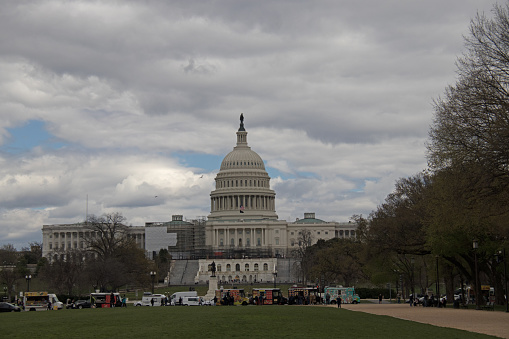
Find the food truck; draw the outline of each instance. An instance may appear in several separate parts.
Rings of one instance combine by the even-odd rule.
[[[248,299],[245,295],[244,289],[219,289],[215,291],[215,296],[217,299],[217,305],[231,305],[233,302],[233,305],[248,305]]]
[[[319,292],[318,288],[314,287],[301,287],[293,286],[288,289],[288,304],[305,304],[303,305],[311,304],[315,304],[319,298]]]
[[[330,304],[336,304],[338,295],[341,297],[341,303],[348,303],[355,304],[360,303],[360,298],[355,292],[354,287],[347,287],[340,286],[336,287],[325,287],[324,291],[325,299],[328,293],[330,300]]]
[[[97,308],[110,308],[111,306],[116,307],[121,307],[122,303],[122,299],[119,293],[91,293],[91,297],[92,303]]]
[[[50,297],[47,292],[25,292],[23,298],[23,303],[25,311],[34,311],[47,310],[50,303]]]
[[[287,300],[282,294],[281,290],[278,288],[254,288],[252,291],[253,303],[259,305],[277,305],[286,304]]]

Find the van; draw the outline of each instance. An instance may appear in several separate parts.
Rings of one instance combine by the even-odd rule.
[[[57,294],[48,294],[49,299],[51,303],[52,307],[54,310],[58,310],[63,309],[63,303],[59,301],[56,295]]]
[[[142,298],[142,301],[140,302],[135,303],[134,306],[152,306],[152,300],[154,300],[153,306],[165,306],[166,304],[167,298],[165,295],[161,294],[144,294]]]
[[[182,303],[183,305],[184,298],[187,297],[198,297],[197,292],[195,291],[184,291],[182,292],[177,292],[172,294],[170,298],[170,305],[174,306],[176,305],[180,305],[180,300],[182,297]]]
[[[187,306],[201,306],[205,304],[205,303],[202,297],[196,297],[198,296],[189,297],[187,296],[182,298],[182,305]]]

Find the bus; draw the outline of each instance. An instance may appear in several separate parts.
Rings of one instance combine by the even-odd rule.
[[[244,289],[220,289],[215,291],[215,296],[217,299],[216,305],[231,305],[233,302],[233,305],[248,305],[248,299],[245,295]]]
[[[286,304],[287,300],[282,294],[281,290],[278,288],[254,288],[252,291],[252,295],[253,299],[257,301],[255,304],[260,305],[279,305]]]

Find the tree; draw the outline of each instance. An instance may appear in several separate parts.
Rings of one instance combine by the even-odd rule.
[[[128,240],[127,231],[127,226],[124,225],[126,218],[119,213],[113,213],[109,214],[105,214],[99,217],[92,215],[87,220],[87,226],[92,232],[92,237],[83,238],[87,245],[88,250],[97,254],[97,256],[103,259],[108,259],[115,256],[116,251],[126,244]]]
[[[428,146],[430,164],[435,168],[443,168],[455,163],[467,163],[477,162],[490,169],[493,174],[507,176],[509,168],[509,85],[509,3],[505,6],[495,5],[493,20],[483,15],[478,15],[470,24],[470,36],[466,37],[466,53],[457,62],[459,77],[456,85],[447,88],[444,99],[437,100],[435,104],[435,120],[430,131],[430,142]]]
[[[16,266],[17,262],[17,251],[12,244],[3,245],[0,249],[0,261],[1,265],[0,276],[0,283],[7,285],[7,292],[10,300],[12,295],[14,294],[14,287],[17,281],[22,276]]]
[[[82,250],[74,250],[64,251],[62,250],[56,254],[51,263],[47,263],[41,270],[41,278],[48,283],[49,287],[53,289],[58,293],[65,294],[69,296],[81,293],[80,284],[83,283],[84,273],[86,262],[84,258],[86,257],[86,252]]]
[[[423,222],[426,217],[426,198],[430,183],[430,177],[423,172],[412,177],[399,179],[396,184],[394,192],[390,193],[376,211],[372,212],[368,218],[369,226],[366,231],[361,232],[365,238],[369,246],[379,253],[391,253],[402,254],[425,255],[430,253],[426,243],[426,236]]]
[[[312,232],[306,229],[302,229],[299,233],[297,240],[297,249],[292,250],[292,254],[297,260],[296,264],[297,266],[297,270],[300,274],[304,283],[307,281],[308,275],[311,269],[312,265],[312,261],[311,256],[308,250],[311,246],[313,239]]]
[[[90,284],[102,290],[116,290],[120,287],[132,282],[144,282],[149,265],[143,250],[138,247],[133,239],[129,238],[128,233],[128,227],[124,225],[126,219],[119,213],[113,213],[109,214],[105,214],[99,217],[93,216],[89,217],[87,221],[87,226],[91,231],[92,237],[82,239],[87,243],[87,250],[95,254],[95,258],[88,260],[86,270],[89,277]]]
[[[363,271],[363,246],[359,241],[355,241],[351,239],[343,239],[335,238],[320,244],[314,245],[310,250],[313,254],[313,260],[314,264],[312,268],[311,275],[319,279],[323,278],[326,282],[331,283],[335,282],[347,286],[353,286],[354,282],[361,278],[365,278]]]
[[[447,88],[444,97],[435,101],[435,117],[429,134],[428,157],[430,167],[435,177],[428,232],[431,247],[459,270],[469,281],[474,281],[474,258],[471,241],[476,238],[479,242],[477,253],[482,279],[489,279],[496,284],[500,279],[500,273],[492,263],[494,253],[503,247],[507,249],[509,240],[509,225],[507,221],[509,216],[509,4],[494,6],[492,19],[480,13],[471,22],[469,35],[465,39],[466,52],[457,61],[459,77],[455,85]]]

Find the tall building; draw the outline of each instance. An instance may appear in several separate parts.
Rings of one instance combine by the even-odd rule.
[[[354,238],[357,226],[355,223],[327,222],[316,218],[314,212],[304,213],[304,218],[291,222],[284,220],[279,220],[276,211],[276,192],[270,188],[270,178],[261,157],[248,146],[247,137],[243,116],[241,114],[240,126],[236,133],[236,144],[231,152],[225,156],[215,179],[215,188],[210,194],[210,213],[206,219],[184,220],[183,215],[172,215],[172,221],[148,222],[143,226],[128,227],[128,232],[147,253],[150,258],[161,249],[167,249],[174,259],[220,259],[245,260],[249,258],[278,258],[291,257],[294,250],[298,248],[303,240],[302,234],[310,234],[306,239],[312,244],[320,239],[327,240],[334,238]],[[66,224],[64,225],[44,225],[42,230],[43,234],[43,256],[50,258],[51,254],[58,251],[84,248],[83,238],[91,235],[85,224]],[[252,263],[244,262],[232,263],[231,267],[273,267],[275,262]],[[200,274],[205,277],[207,266],[204,261],[200,266]],[[222,266],[228,267],[225,261]]]

